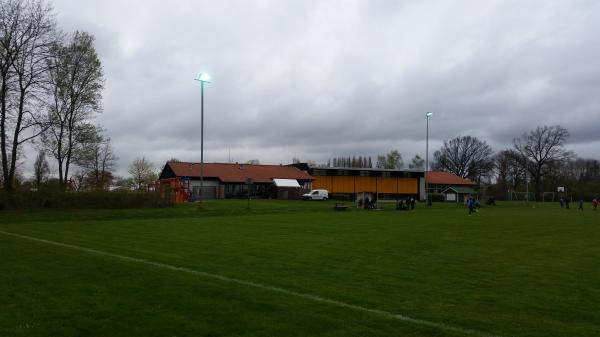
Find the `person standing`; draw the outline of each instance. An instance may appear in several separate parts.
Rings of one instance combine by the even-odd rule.
[[[473,212],[474,214],[475,205],[475,201],[473,197],[471,195],[468,199],[467,204],[469,211],[469,217]]]
[[[578,208],[578,210],[583,211],[583,202],[584,204],[583,198],[580,198]]]
[[[599,199],[595,198],[592,200],[593,210],[596,211],[598,204],[598,200]]]

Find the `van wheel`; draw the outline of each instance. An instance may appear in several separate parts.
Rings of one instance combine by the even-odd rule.
[[[327,197],[325,197],[321,200],[326,201],[327,199]]]

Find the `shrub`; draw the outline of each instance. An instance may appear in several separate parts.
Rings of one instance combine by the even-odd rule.
[[[100,209],[151,208],[172,206],[173,204],[169,193],[164,191],[156,192],[147,192],[117,191],[113,192],[105,191],[81,192],[65,192],[55,188],[45,188],[38,191],[21,191],[9,192],[0,190],[0,209],[57,208],[96,208]]]

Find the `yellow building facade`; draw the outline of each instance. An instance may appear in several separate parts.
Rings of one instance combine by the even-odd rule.
[[[418,178],[390,177],[372,177],[350,176],[313,176],[312,189],[325,189],[332,193],[360,193],[364,192],[390,194],[419,194],[419,182]]]
[[[313,168],[303,167],[307,172],[313,176],[312,189],[324,189],[334,194],[345,194],[374,193],[386,195],[392,197],[409,196],[413,196],[417,197],[423,193],[422,186],[424,183],[423,179],[424,173],[417,171],[410,171],[358,168],[349,169],[343,168]]]

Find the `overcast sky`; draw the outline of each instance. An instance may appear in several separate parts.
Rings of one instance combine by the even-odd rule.
[[[127,166],[136,156],[145,156],[158,167],[171,157],[187,161],[200,161],[200,87],[194,79],[199,71],[209,72],[214,80],[205,89],[205,162],[221,162],[242,162],[257,158],[262,163],[289,163],[293,157],[321,162],[338,155],[375,155],[398,149],[407,163],[416,154],[425,155],[425,112],[435,112],[430,121],[430,152],[439,148],[443,140],[460,135],[473,135],[485,140],[498,151],[510,145],[512,139],[537,126],[560,124],[571,132],[568,147],[584,157],[600,158],[600,1],[406,1],[242,0],[238,1],[58,0],[53,2],[59,26],[65,31],[86,30],[94,35],[106,78],[102,112],[97,119],[108,131],[119,158],[119,174],[126,174]]]

